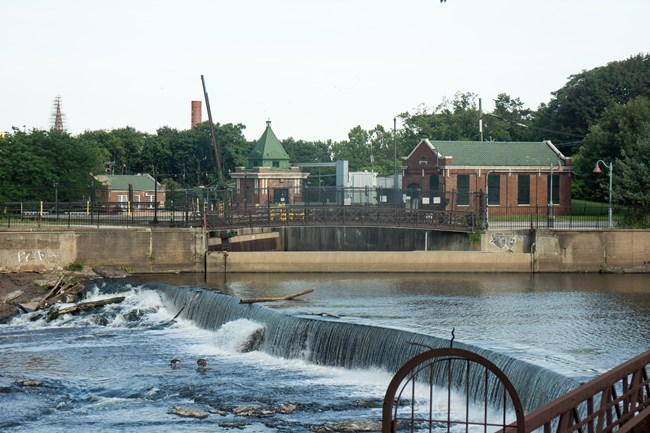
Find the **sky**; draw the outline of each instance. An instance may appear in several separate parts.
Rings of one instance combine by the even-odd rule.
[[[521,100],[527,108],[536,109],[567,82],[568,76],[641,53],[650,53],[650,35],[647,25],[650,9],[649,0],[446,0],[325,0],[0,0],[0,130],[51,128],[54,99],[60,95],[66,130],[75,135],[84,131],[130,127],[149,134],[164,126],[181,130],[190,129],[191,100],[204,100],[200,76],[205,78],[213,119],[217,123],[240,123],[246,126],[244,133],[248,140],[258,140],[270,118],[277,137],[307,140],[344,140],[355,125],[369,130],[379,124],[392,130],[394,116],[423,107],[434,107],[459,92],[472,92],[482,99],[484,112],[494,108],[493,100],[502,92]],[[209,119],[203,102],[203,121]]]

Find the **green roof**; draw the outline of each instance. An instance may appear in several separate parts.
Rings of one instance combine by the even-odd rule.
[[[103,184],[110,185],[111,189],[115,191],[128,191],[129,187],[129,183],[132,187],[133,191],[154,191],[154,178],[147,174],[137,175],[97,175],[95,178]],[[162,186],[158,182],[158,189],[162,191]]]
[[[271,122],[267,121],[266,129],[248,156],[248,163],[249,169],[256,166],[267,167],[273,167],[273,162],[278,162],[275,168],[285,169],[289,169],[289,156],[284,149],[280,141],[279,141],[271,128]]]
[[[548,141],[534,142],[460,141],[430,141],[426,141],[443,156],[452,156],[452,165],[457,166],[533,166],[566,165],[564,156]]]

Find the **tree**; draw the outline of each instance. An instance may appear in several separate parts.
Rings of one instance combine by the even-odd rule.
[[[348,140],[337,142],[332,145],[332,152],[334,160],[347,160],[348,162],[350,171],[357,171],[362,169],[371,165],[369,141],[369,133],[359,126],[356,126],[348,132]]]
[[[637,208],[641,215],[647,215],[650,210],[650,120],[645,125],[634,146],[627,151],[622,149],[622,158],[616,161],[616,171],[620,173],[613,188],[614,196],[619,203]]]
[[[407,112],[400,115],[407,131],[407,135],[415,142],[425,138],[436,140],[472,141],[480,139],[479,126],[478,96],[470,92],[463,93],[457,92],[452,100],[445,98],[434,110],[424,106],[420,106],[414,115]]]
[[[574,179],[574,194],[578,198],[606,201],[608,193],[608,179],[604,176],[594,178],[592,171],[597,161],[602,160],[607,163],[619,160],[624,160],[626,155],[628,156],[636,154],[636,147],[640,136],[645,132],[650,119],[650,99],[645,97],[638,97],[625,104],[614,106],[604,114],[598,122],[591,127],[582,146],[574,158],[574,168],[576,175]],[[614,169],[614,185],[621,183],[622,173]]]
[[[570,76],[568,82],[560,89],[552,93],[553,97],[548,104],[542,104],[538,110],[538,115],[536,120],[537,126],[552,130],[573,134],[577,137],[585,136],[589,132],[589,128],[598,121],[602,114],[617,105],[624,104],[636,97],[641,96],[650,97],[650,55],[639,54],[622,61],[615,61],[599,67]],[[566,139],[563,135],[550,133],[549,138],[555,140]]]
[[[483,116],[484,136],[484,140],[505,141],[541,141],[540,132],[534,128],[530,127],[533,119],[533,111],[524,107],[523,102],[518,98],[513,98],[504,93],[500,93],[494,101],[495,107],[493,111]]]
[[[28,133],[15,129],[0,142],[0,201],[30,201],[37,200],[54,201],[55,184],[59,189],[59,199],[63,201],[68,200],[79,200],[87,193],[92,178],[90,173],[101,168],[95,149],[65,132],[54,130],[47,131],[34,129]]]
[[[296,140],[290,137],[282,141],[283,147],[289,156],[291,163],[320,163],[331,162],[331,148],[332,142]]]

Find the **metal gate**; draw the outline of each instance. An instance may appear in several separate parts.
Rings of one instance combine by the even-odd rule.
[[[430,350],[416,356],[407,362],[395,375],[388,387],[383,404],[382,425],[382,433],[411,432],[492,432],[499,430],[509,433],[524,433],[524,416],[521,401],[511,382],[500,369],[490,361],[475,353],[462,349],[444,348]]]

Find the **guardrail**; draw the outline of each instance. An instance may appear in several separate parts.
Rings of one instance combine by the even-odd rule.
[[[525,416],[525,433],[540,431],[560,433],[607,433],[611,432],[626,433],[637,433],[648,432],[650,427],[650,381],[648,375],[650,367],[650,350],[628,361]],[[507,433],[510,431],[507,427],[503,432]]]

